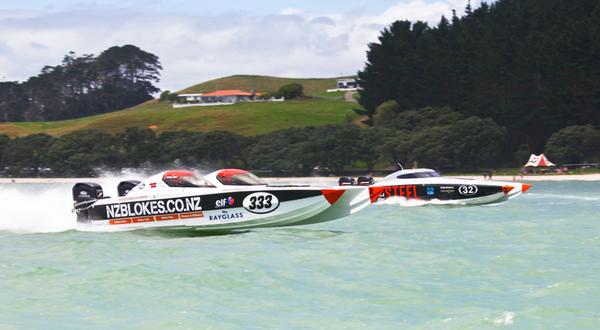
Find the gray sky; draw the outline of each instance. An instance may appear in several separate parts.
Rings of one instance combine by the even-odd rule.
[[[164,69],[159,87],[174,90],[210,79],[233,74],[259,74],[298,77],[323,77],[353,74],[363,67],[368,43],[374,41],[382,28],[397,19],[424,20],[436,25],[442,14],[450,17],[452,8],[462,13],[468,0],[430,0],[378,1],[334,0],[282,1],[268,0],[251,2],[238,0],[218,1],[164,0],[107,0],[101,1],[67,0],[0,1],[0,81],[23,80],[38,73],[44,65],[58,65],[67,52],[74,51],[78,54],[91,53],[96,54],[113,45],[133,44],[160,57]],[[474,0],[472,6],[477,6],[480,0]]]

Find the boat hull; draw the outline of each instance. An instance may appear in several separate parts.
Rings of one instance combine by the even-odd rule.
[[[236,190],[210,193],[187,188],[178,193],[165,196],[138,196],[100,199],[84,208],[76,209],[79,223],[89,228],[110,228],[127,230],[145,228],[190,228],[209,231],[225,231],[263,227],[286,226],[301,224],[308,219],[313,219],[313,223],[333,220],[345,216],[343,212],[320,218],[315,217],[328,210],[342,197],[346,189],[331,189],[309,188],[285,189],[280,188]]]
[[[427,202],[432,204],[453,205],[479,205],[499,203],[515,197],[519,195],[524,191],[522,183],[471,180],[461,179],[432,178],[430,179],[415,179],[395,180],[378,183],[369,187],[369,191],[371,203],[376,203],[388,200],[392,198],[399,198]]]

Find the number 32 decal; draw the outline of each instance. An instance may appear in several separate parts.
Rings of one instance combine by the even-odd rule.
[[[243,203],[243,207],[247,210],[253,213],[263,214],[271,212],[278,208],[279,204],[278,198],[274,195],[269,193],[263,192],[257,192],[249,195],[244,198]]]
[[[478,190],[477,186],[471,185],[461,185],[458,190],[461,195],[470,196],[475,195],[478,191]]]

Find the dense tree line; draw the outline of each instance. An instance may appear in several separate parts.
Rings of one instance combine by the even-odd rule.
[[[600,162],[600,130],[596,129],[590,125],[581,126],[577,125],[567,127],[553,134],[548,141],[545,148],[547,154],[553,159],[558,162],[567,163],[573,163]]]
[[[149,129],[129,128],[119,134],[111,134],[96,130],[77,131],[58,137],[41,134],[12,138],[0,135],[0,172],[5,176],[95,176],[98,169],[119,171],[124,168],[143,168],[150,172],[168,168],[192,167],[207,170],[228,167],[236,167],[267,172],[274,175],[342,174],[352,172],[366,173],[387,168],[396,163],[411,167],[415,164],[440,170],[473,170],[494,168],[500,166],[521,166],[529,155],[527,150],[517,150],[514,159],[503,159],[502,145],[506,142],[508,131],[491,120],[467,115],[445,108],[428,108],[402,112],[393,100],[380,107],[374,119],[374,127],[360,128],[354,125],[337,125],[317,127],[293,128],[255,137],[246,137],[223,131],[205,132],[174,131],[157,134]],[[600,160],[600,130],[590,126],[570,126],[552,135],[546,147],[548,156],[557,163],[580,163]]]
[[[47,66],[42,69],[40,74],[21,83],[15,82],[0,82],[0,121],[42,121],[74,118],[109,112],[139,104],[152,98],[152,94],[160,91],[154,85],[159,79],[161,67],[158,57],[132,45],[110,47],[97,56],[89,54],[78,56],[72,52],[65,56],[61,64],[56,66]]]
[[[434,106],[439,107],[448,106],[465,115],[491,119],[497,124],[507,129],[502,147],[506,160],[525,145],[529,152],[542,152],[548,138],[562,128],[575,125],[600,125],[600,2],[596,0],[499,0],[475,9],[468,6],[463,17],[442,18],[435,27],[422,22],[397,21],[382,31],[378,41],[369,45],[366,67],[358,74],[363,89],[360,96],[360,102],[372,117],[385,101],[395,100],[400,111]]]
[[[209,169],[236,167],[269,172],[276,175],[342,174],[351,171],[367,172],[387,167],[398,162],[410,166],[414,164],[441,169],[485,169],[496,166],[502,162],[501,146],[507,138],[507,131],[492,120],[462,114],[446,108],[430,108],[411,111],[399,111],[397,105],[393,104],[386,110],[380,109],[375,119],[375,127],[361,128],[354,125],[336,125],[317,127],[293,128],[253,137],[246,137],[223,131],[203,132],[176,131],[157,134],[149,129],[129,128],[119,134],[111,134],[97,130],[87,130],[77,131],[58,137],[41,134],[12,138],[0,135],[0,169],[8,176],[48,175],[53,176],[94,176],[97,169],[118,170],[125,168],[145,168],[151,171],[165,168],[180,167],[191,167]],[[555,138],[572,141],[572,134],[566,132],[565,136]],[[578,134],[581,129],[574,129]]]
[[[499,164],[512,165],[502,160],[502,148],[507,136],[506,129],[498,125],[491,119],[483,119],[473,116],[466,116],[447,108],[428,108],[410,111],[401,111],[395,101],[390,101],[379,107],[375,120],[375,127],[384,138],[380,145],[382,155],[391,162],[398,162],[409,165],[416,164],[441,168],[468,169],[495,167]]]

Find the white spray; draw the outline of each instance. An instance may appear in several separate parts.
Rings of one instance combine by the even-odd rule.
[[[397,196],[393,196],[378,202],[374,205],[392,205],[406,207],[414,207],[428,205],[460,206],[465,205],[465,202],[458,200],[445,200],[433,199],[429,200],[417,199],[408,199],[404,197]]]
[[[70,187],[67,185],[48,186],[38,189],[30,184],[8,184],[0,187],[0,230],[21,233],[58,232],[73,229],[76,223],[74,214],[70,213],[72,204]]]
[[[77,224],[75,215],[72,211],[72,187],[74,183],[61,183],[60,179],[53,183],[40,184],[32,183],[14,183],[0,184],[0,231],[8,231],[16,233],[38,233],[59,232],[73,229],[86,231],[95,230]],[[145,172],[132,169],[116,172],[107,171],[100,169],[95,170],[101,176],[98,178],[75,180],[81,182],[94,182],[101,185],[105,196],[117,196],[117,186],[120,181],[136,179],[140,180],[148,176]]]

